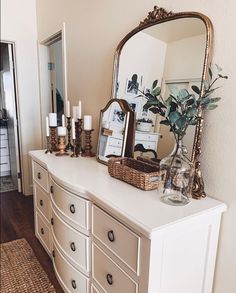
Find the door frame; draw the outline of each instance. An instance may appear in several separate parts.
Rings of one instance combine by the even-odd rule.
[[[43,65],[46,61],[47,55],[47,50],[49,50],[49,45],[51,44],[52,40],[56,40],[57,36],[61,35],[62,47],[62,56],[63,76],[63,80],[64,102],[64,111],[65,113],[65,108],[67,104],[68,96],[67,70],[67,63],[66,40],[66,25],[64,21],[59,28],[40,40],[38,40],[38,54],[39,74],[40,90],[40,94],[41,128],[43,148],[46,146],[45,124],[45,118],[48,114],[48,101],[45,100],[45,96],[47,96],[46,99],[51,99],[51,86],[44,81],[43,75],[45,75],[45,71],[42,71]]]

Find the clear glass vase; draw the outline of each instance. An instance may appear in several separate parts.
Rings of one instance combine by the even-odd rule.
[[[180,139],[176,144],[173,151],[169,156],[162,159],[160,163],[160,167],[161,175],[162,182],[160,190],[163,194],[161,200],[165,203],[172,205],[178,206],[185,205],[189,203],[189,199],[191,196],[193,177],[193,165],[187,157],[187,149],[183,145]]]

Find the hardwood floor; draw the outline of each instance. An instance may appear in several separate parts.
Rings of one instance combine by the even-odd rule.
[[[34,234],[34,227],[33,204],[33,197],[29,196],[27,197],[16,191],[10,191],[12,192],[1,193],[0,198],[0,203],[1,235],[0,239],[1,243],[8,242],[17,239],[21,238],[25,238],[28,242],[33,250],[38,260],[44,269],[55,288],[57,293],[63,293],[54,273],[52,264],[51,260],[37,239]]]

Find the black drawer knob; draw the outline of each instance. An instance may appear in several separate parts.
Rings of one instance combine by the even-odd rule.
[[[50,186],[50,191],[53,195],[53,186]]]
[[[42,235],[44,235],[44,229],[42,227],[41,230],[40,230]]]
[[[52,254],[52,255],[55,259],[55,251],[53,249]]]
[[[70,207],[70,211],[73,215],[75,212],[75,208],[74,204],[71,204]]]
[[[37,174],[37,178],[40,179],[41,179],[41,173],[39,171]]]
[[[77,285],[76,287],[76,281],[74,280],[72,280],[71,283],[73,289],[76,289]]]
[[[111,274],[107,274],[106,277],[108,284],[111,285],[113,284],[113,278]]]
[[[112,230],[108,231],[108,232],[107,236],[108,234],[108,238],[110,242],[114,242],[115,240],[115,238],[113,230]]]
[[[54,220],[55,219],[51,218],[51,225],[54,225]]]
[[[72,251],[76,251],[76,247],[74,242],[71,242],[70,245],[70,247]]]
[[[43,206],[43,201],[44,200],[40,199],[40,206]]]

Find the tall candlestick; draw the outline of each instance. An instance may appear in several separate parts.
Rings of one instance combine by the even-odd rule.
[[[57,151],[57,132],[56,134],[57,127],[50,126],[50,139],[51,151]]]
[[[66,114],[67,117],[70,117],[70,102],[71,101],[67,100]]]
[[[46,118],[46,136],[49,137],[49,119],[47,115]]]
[[[72,126],[72,139],[75,140],[75,121],[73,117],[72,119],[72,124],[71,122]]]
[[[55,113],[49,113],[49,126],[52,127],[57,127],[57,114]]]
[[[82,111],[82,105],[81,100],[79,100],[78,107],[78,119],[81,119]]]
[[[72,130],[71,123],[71,119],[72,121],[71,117],[67,117],[66,120],[67,118],[67,132],[68,142],[66,146],[66,150],[73,150],[73,145],[71,143],[71,128]]]
[[[83,129],[82,127],[83,121],[82,119],[78,119],[76,123],[75,121],[75,130],[76,134],[75,132],[76,140],[76,153],[79,155],[81,155],[83,150],[82,149],[82,135]]]
[[[92,116],[90,115],[84,115],[84,130],[92,130]]]
[[[62,127],[65,127],[65,116],[66,115],[62,114]]]

